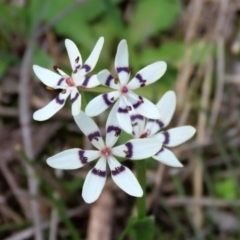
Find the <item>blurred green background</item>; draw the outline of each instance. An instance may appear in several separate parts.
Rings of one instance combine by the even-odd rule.
[[[240,5],[238,0],[82,0],[75,1],[59,0],[0,0],[0,239],[90,239],[218,239],[227,240],[240,238],[239,184],[240,166],[240,127],[239,123],[240,63],[239,59],[240,43]],[[166,73],[158,82],[136,91],[156,103],[166,90],[175,90],[179,104],[170,126],[191,125],[198,129],[194,139],[173,150],[185,167],[181,169],[172,169],[148,158],[147,204],[148,214],[154,218],[135,224],[129,219],[134,212],[135,199],[127,195],[118,188],[109,177],[100,199],[94,205],[88,205],[82,200],[81,189],[87,172],[95,164],[73,171],[56,171],[47,166],[45,160],[50,156],[67,149],[79,147],[90,149],[90,145],[77,128],[72,118],[69,103],[52,118],[44,122],[36,122],[32,120],[32,113],[45,105],[57,95],[57,91],[48,91],[32,72],[32,65],[36,64],[49,69],[56,65],[71,74],[70,66],[64,43],[65,38],[73,40],[80,50],[83,60],[86,60],[99,36],[104,36],[105,43],[94,73],[107,69],[114,73],[114,60],[118,43],[122,39],[127,39],[129,50],[129,61],[133,74],[147,65],[159,60],[166,61],[168,66]],[[105,122],[107,115],[106,111],[95,119],[104,132]],[[86,91],[84,95],[87,102],[95,96],[96,92]],[[124,143],[130,137],[123,133],[118,143]],[[133,162],[127,161],[123,163],[134,170]]]

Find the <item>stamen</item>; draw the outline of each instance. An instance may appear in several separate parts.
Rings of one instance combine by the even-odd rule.
[[[77,69],[76,68],[73,72],[75,75],[77,73]]]
[[[79,61],[79,55],[75,60],[76,63],[80,62]]]
[[[69,78],[66,78],[66,83],[70,86],[74,86],[74,82],[72,78],[71,77],[67,77]]]
[[[102,155],[107,156],[111,155],[111,149],[110,149],[106,147],[107,148],[102,149],[101,152]]]
[[[118,167],[117,167],[114,169],[118,172],[120,172],[120,168]]]
[[[128,92],[128,88],[125,86],[123,86],[121,92],[123,93],[127,93]]]
[[[57,66],[53,66],[53,69],[58,73],[59,73],[58,69],[60,68]]]
[[[115,100],[113,96],[110,100],[113,101]]]
[[[132,109],[132,107],[130,106],[126,106],[126,110],[129,111],[133,110]]]
[[[66,93],[66,89],[63,89],[61,93],[64,94]]]
[[[98,141],[99,139],[97,137],[93,137],[94,140]]]
[[[137,126],[138,124],[139,123],[135,122],[131,125],[133,126]]]
[[[114,83],[117,84],[119,83],[119,79],[118,78],[114,78]]]
[[[127,155],[125,156],[129,155],[129,151],[125,150],[122,151]]]
[[[117,138],[120,134],[120,131],[118,130],[115,131],[115,135]]]
[[[130,73],[128,74],[131,74],[133,70],[133,68],[129,68],[128,72]]]
[[[51,91],[55,89],[54,88],[47,86],[46,85],[46,89]]]
[[[147,138],[147,137],[150,133],[150,132],[149,128],[147,131],[140,136],[140,138]]]

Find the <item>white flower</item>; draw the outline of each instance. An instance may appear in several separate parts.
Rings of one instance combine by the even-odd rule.
[[[94,160],[100,158],[94,168],[89,171],[83,186],[82,197],[88,203],[92,203],[98,198],[106,182],[106,164],[108,163],[113,181],[123,190],[130,195],[138,197],[142,196],[143,192],[137,180],[133,174],[129,169],[118,162],[114,156],[123,157],[132,160],[137,160],[147,158],[154,155],[155,153],[159,151],[162,145],[160,141],[153,139],[133,139],[120,146],[114,147],[113,146],[116,142],[121,132],[121,129],[117,121],[115,113],[110,113],[106,124],[106,139],[105,144],[102,138],[99,129],[93,120],[82,112],[74,118],[79,127],[92,143],[98,150],[84,150],[76,148],[64,151],[47,159],[47,164],[54,168],[63,169],[77,169]]]
[[[138,88],[143,87],[155,82],[158,79],[165,73],[166,69],[166,63],[161,61],[151,64],[137,72],[134,78],[128,83],[131,72],[129,68],[128,57],[128,49],[126,40],[122,40],[118,46],[117,53],[115,59],[115,69],[118,74],[118,78],[113,77],[108,70],[104,70],[100,72],[97,76],[99,80],[102,84],[111,88],[115,91],[103,94],[98,96],[89,102],[87,106],[85,111],[87,115],[91,116],[95,116],[101,113],[116,101],[117,107],[115,114],[117,115],[117,119],[122,129],[131,134],[132,132],[132,127],[130,118],[131,110],[134,109],[141,115],[149,118],[156,119],[160,119],[160,113],[155,105],[145,98],[136,94],[132,91]]]
[[[172,152],[165,147],[173,147],[181,144],[189,139],[194,135],[196,131],[194,127],[190,126],[184,126],[173,128],[169,130],[157,133],[160,130],[168,125],[172,117],[175,110],[176,104],[176,94],[172,91],[168,91],[159,101],[156,105],[161,113],[161,117],[159,120],[149,119],[146,120],[146,126],[145,124],[145,120],[140,114],[135,114],[131,115],[131,118],[133,126],[133,136],[136,138],[144,138],[160,140],[163,146],[158,153],[153,156],[154,159],[172,167],[181,167],[183,166]]]
[[[68,96],[71,95],[72,109],[72,115],[78,115],[81,109],[81,95],[76,87],[80,86],[86,88],[91,88],[96,86],[100,84],[97,78],[97,75],[87,76],[85,75],[93,70],[97,62],[105,39],[101,37],[96,44],[90,55],[84,64],[82,64],[82,59],[79,51],[75,43],[68,39],[65,40],[65,44],[68,54],[73,72],[71,76],[69,76],[57,67],[53,67],[57,73],[54,72],[36,65],[33,66],[33,69],[38,78],[50,89],[64,89],[57,97],[44,107],[33,114],[33,118],[36,120],[41,121],[47,120],[63,107]]]

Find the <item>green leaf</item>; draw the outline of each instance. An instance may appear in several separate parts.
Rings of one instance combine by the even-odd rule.
[[[6,61],[0,60],[0,79],[3,79],[1,78],[7,69],[9,65],[9,62],[5,60]]]
[[[33,56],[33,61],[32,59],[33,64],[36,64],[42,67],[48,68],[51,67],[52,69],[53,61],[49,55],[41,48],[37,46],[36,45]]]
[[[214,183],[214,187],[217,195],[222,198],[228,200],[234,200],[238,199],[236,188],[237,190],[237,186],[238,188],[236,180],[233,178],[226,178],[228,179],[218,181]]]
[[[129,33],[129,37],[134,44],[139,44],[147,37],[169,28],[176,20],[179,14],[180,10],[180,5],[179,0],[173,0],[169,1],[163,0],[143,0],[137,2],[137,6],[130,22]]]
[[[154,218],[151,216],[140,219],[135,218],[137,217],[132,217],[129,222],[128,225],[121,235],[118,239],[119,240],[123,240],[126,235],[129,234],[133,240],[151,240],[154,238],[155,228]]]

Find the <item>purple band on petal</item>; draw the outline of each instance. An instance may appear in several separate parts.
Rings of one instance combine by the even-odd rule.
[[[83,69],[87,70],[85,71],[88,72],[92,69],[91,68],[89,65],[85,64],[82,66],[82,70]]]
[[[133,121],[137,119],[143,120],[145,118],[141,115],[137,114],[136,115],[132,115],[131,117],[131,121]]]
[[[124,145],[128,148],[127,153],[125,157],[127,158],[131,158],[133,154],[133,147],[132,143],[128,142]]]
[[[77,65],[75,69],[78,70],[80,69],[81,65],[79,65],[81,64]]]
[[[65,103],[65,99],[60,99],[59,94],[56,98],[56,103],[61,104],[59,105],[63,105]]]
[[[85,76],[85,78],[82,84],[82,86],[86,87],[88,85],[89,79],[90,81],[91,76]]]
[[[71,98],[71,103],[73,103],[78,99],[79,95],[79,93],[77,91],[74,97],[75,98]]]
[[[119,106],[118,111],[120,113],[128,113],[128,110],[126,109],[120,108]]]
[[[88,159],[88,158],[84,156],[85,151],[81,150],[80,149],[78,153],[79,157],[79,158],[82,164],[86,164]]]
[[[110,86],[111,81],[115,78],[112,77],[112,75],[109,75],[107,79],[105,84],[108,86]]]
[[[94,168],[93,168],[91,172],[95,175],[102,177],[106,177],[106,171],[102,171],[98,169]]]
[[[90,141],[91,141],[96,138],[100,137],[100,133],[101,132],[97,131],[95,132],[94,132],[90,134],[87,136],[89,140]]]
[[[167,132],[163,132],[163,134],[165,138],[164,142],[162,143],[165,145],[169,143],[170,139],[170,134],[166,131]]]
[[[137,78],[141,84],[140,87],[144,87],[146,82],[146,79],[145,81],[139,73],[135,76]]]
[[[158,124],[159,126],[159,128],[163,128],[164,127],[164,123],[162,121],[153,119],[148,119],[148,122],[154,122]]]
[[[64,78],[63,78],[59,79],[59,80],[57,84],[57,86],[60,86],[64,80]]]
[[[118,74],[123,71],[129,73],[129,68],[127,67],[119,67],[118,66],[117,71]]]
[[[117,175],[119,174],[125,170],[125,167],[123,165],[119,165],[121,166],[114,168],[116,169],[111,171],[112,175],[116,176]]]
[[[135,109],[137,108],[144,102],[142,97],[140,95],[139,97],[139,101],[136,103],[132,105]]]
[[[120,128],[116,126],[111,125],[107,127],[107,133],[111,133],[109,132],[113,131],[115,132],[118,133],[119,136],[121,132],[121,129]]]
[[[103,94],[102,96],[104,101],[107,106],[109,106],[113,103],[110,101],[109,102],[108,95],[109,94]]]
[[[155,155],[155,156],[164,151],[164,150],[163,146],[160,150],[161,151],[158,151]]]

